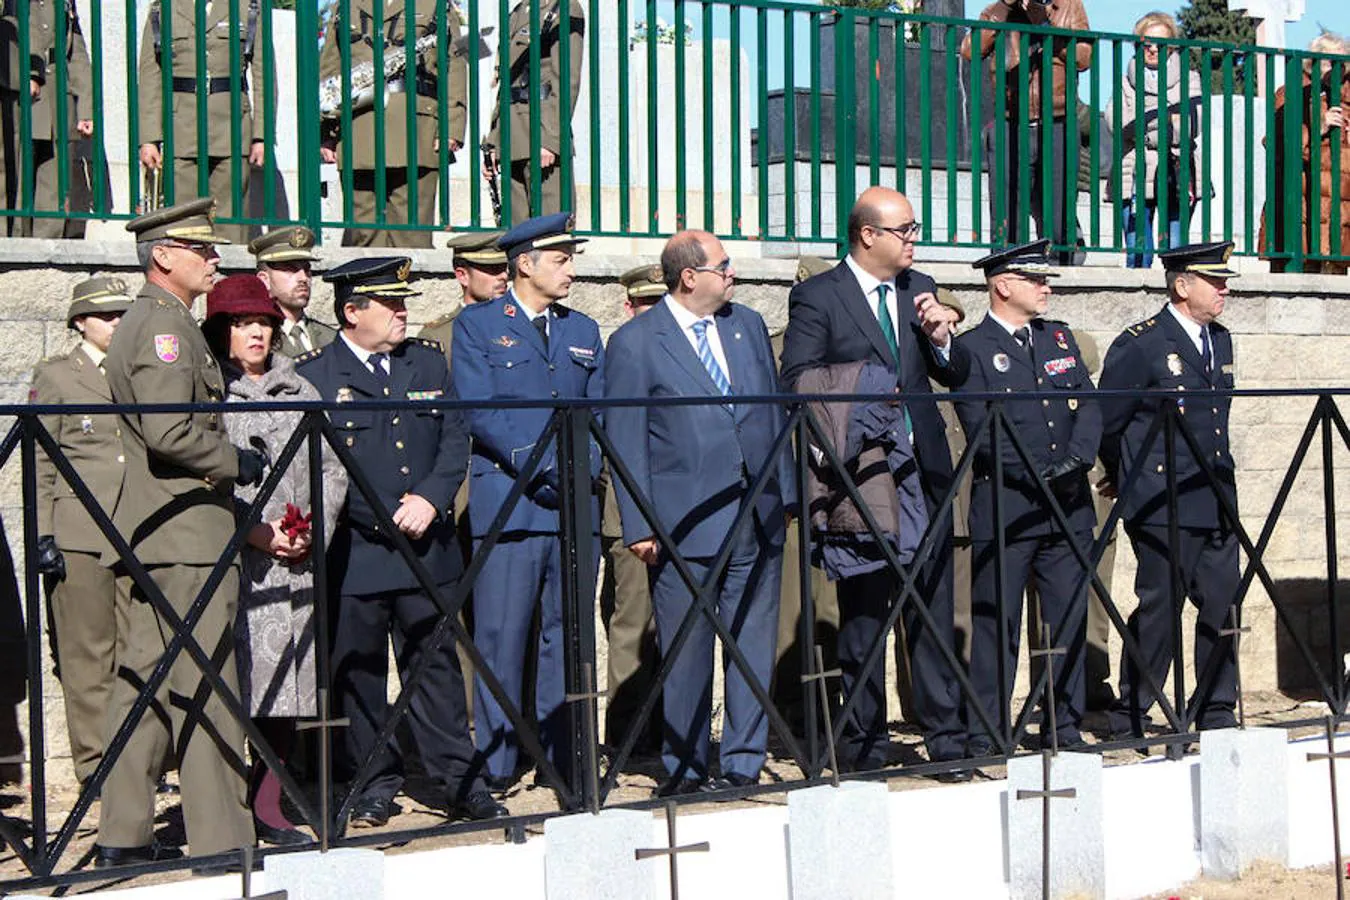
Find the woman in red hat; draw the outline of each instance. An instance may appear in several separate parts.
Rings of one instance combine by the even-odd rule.
[[[234,635],[241,694],[263,736],[283,760],[292,748],[296,717],[317,715],[312,567],[308,518],[311,505],[308,454],[302,447],[289,464],[241,553],[241,594]],[[228,403],[293,402],[321,399],[319,392],[296,372],[293,362],[279,351],[282,315],[260,280],[252,274],[226,277],[209,293],[203,332],[225,375]],[[283,815],[280,782],[255,754],[249,796],[258,838],[269,843],[296,844],[311,840]],[[228,413],[225,417],[226,430],[236,446],[265,445],[269,458],[278,459],[286,442],[300,425],[303,414],[297,410]],[[331,450],[325,447],[323,469],[325,527],[330,535],[346,491],[347,475]],[[260,485],[236,486],[237,502],[251,504]]]

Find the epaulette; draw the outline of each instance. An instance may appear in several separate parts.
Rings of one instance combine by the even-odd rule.
[[[438,353],[443,353],[442,344],[438,340],[420,337],[410,337],[406,339],[408,343],[417,344],[433,350]]]
[[[1126,330],[1132,336],[1136,337],[1154,328],[1158,321],[1155,316],[1144,321],[1128,327]]]
[[[323,353],[326,347],[319,347],[301,354],[293,359],[294,365],[299,365],[313,360],[319,358]]]
[[[447,313],[427,323],[424,328],[433,328],[452,323],[456,316],[458,311],[454,313]]]

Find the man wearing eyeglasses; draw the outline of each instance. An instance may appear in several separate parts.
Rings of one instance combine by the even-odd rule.
[[[216,411],[120,415],[126,473],[112,519],[177,615],[185,618],[235,530],[234,486],[257,483],[267,462],[257,450],[234,448]],[[196,664],[185,651],[179,655],[103,785],[96,867],[151,861],[182,854],[153,843],[155,781],[172,735],[182,777],[183,816],[192,853],[202,855],[232,851],[255,842],[250,810],[245,803],[243,728],[206,683]],[[113,400],[117,404],[222,404],[225,396],[222,373],[191,313],[193,300],[212,289],[219,261],[216,244],[229,242],[214,230],[214,201],[206,198],[150,213],[129,223],[147,281],[112,337],[104,365]],[[117,678],[108,708],[109,737],[118,729],[175,634],[143,591],[124,575],[128,590],[117,592]],[[227,566],[192,633],[230,691],[238,695],[232,635],[238,596],[238,568]],[[108,565],[120,560],[109,550]]]
[[[675,654],[663,695],[664,721],[663,760],[668,777],[657,793],[668,796],[756,784],[765,759],[769,720],[753,686],[767,692],[773,668],[786,511],[796,510],[796,497],[791,445],[785,440],[776,454],[772,452],[785,420],[781,405],[734,402],[736,397],[775,393],[776,374],[767,328],[758,313],[730,301],[736,271],[718,239],[704,231],[689,231],[672,236],[662,253],[661,264],[667,294],[650,312],[625,324],[610,339],[607,397],[711,397],[722,402],[695,405],[610,408],[605,429],[674,546],[665,543],[624,484],[617,485],[624,544],[647,565],[662,656]],[[710,730],[715,628],[700,609],[686,643],[677,651],[673,644],[684,620],[698,605],[672,559],[678,552],[701,583],[726,545],[730,556],[712,581],[713,609],[748,663],[748,673],[725,656],[725,699],[718,778],[710,777]],[[767,471],[767,482],[744,516],[740,515],[753,484]]]
[[[952,341],[957,312],[938,303],[934,279],[912,269],[915,245],[921,230],[905,195],[884,187],[870,187],[857,200],[847,222],[849,253],[839,265],[794,287],[789,296],[789,321],[784,344],[781,380],[785,390],[794,390],[800,374],[811,368],[865,360],[895,370],[898,394],[928,394],[930,377],[950,389],[962,384],[970,370],[970,356]],[[905,631],[910,645],[915,705],[931,760],[944,761],[964,758],[965,740],[960,691],[942,650],[953,646],[952,539],[951,515],[937,516],[953,477],[943,419],[935,401],[925,398],[902,398],[920,471],[926,503],[940,540],[918,574],[917,595],[926,605],[937,630],[928,628],[911,601],[904,606]],[[838,645],[845,697],[861,692],[852,714],[845,721],[840,763],[858,771],[878,768],[887,762],[886,697],[884,660],[864,677],[861,664],[882,632],[899,587],[895,572],[884,569],[839,580],[837,590],[841,618]],[[953,771],[943,778],[958,779],[970,777]]]

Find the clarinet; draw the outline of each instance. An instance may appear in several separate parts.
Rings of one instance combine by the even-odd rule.
[[[498,175],[493,163],[494,150],[487,146],[482,146],[484,169],[486,176],[491,206],[495,224],[499,226],[502,220],[501,197]]]

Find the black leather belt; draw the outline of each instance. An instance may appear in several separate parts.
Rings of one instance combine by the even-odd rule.
[[[524,87],[513,87],[510,91],[510,99],[512,103],[529,103],[531,100],[531,94],[528,86]],[[540,93],[542,99],[549,99],[553,92],[551,83],[545,83],[541,86]]]
[[[209,78],[206,83],[208,94],[228,93],[231,89],[231,77],[227,76]],[[188,93],[193,94],[197,93],[198,80],[194,78],[174,77],[172,81],[173,91],[177,93]],[[240,77],[240,90],[246,92],[248,88],[247,78]]]
[[[435,99],[439,97],[438,86],[435,80],[419,74],[416,80],[416,95]],[[386,81],[385,90],[391,94],[407,92],[407,83],[405,78],[396,78]]]

